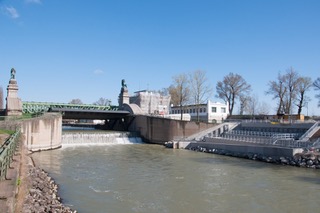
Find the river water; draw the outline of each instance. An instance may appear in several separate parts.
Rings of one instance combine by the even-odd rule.
[[[81,213],[102,213],[107,212],[114,213],[137,212],[141,213],[164,212],[260,212],[319,212],[320,204],[319,200],[320,190],[320,171],[316,170],[277,165],[205,153],[168,149],[158,145],[138,144],[115,144],[99,146],[72,146],[56,150],[34,153],[33,157],[36,163],[50,174],[59,185],[59,192],[65,204]]]

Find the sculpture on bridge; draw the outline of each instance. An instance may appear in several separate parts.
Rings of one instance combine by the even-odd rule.
[[[129,96],[128,92],[127,85],[125,82],[125,79],[122,79],[121,84],[122,88],[121,86],[121,93],[120,91],[118,102],[119,100],[119,107],[121,108],[123,104],[129,104]]]
[[[11,79],[15,79],[16,72],[14,68],[12,68],[11,71]]]
[[[22,115],[22,102],[20,98],[18,96],[18,86],[17,82],[15,78],[16,72],[14,68],[12,68],[11,71],[11,75],[7,89],[6,108],[5,116],[18,116]]]
[[[121,83],[122,85],[122,89],[128,88],[127,87],[127,86],[125,82],[125,79],[122,79]]]

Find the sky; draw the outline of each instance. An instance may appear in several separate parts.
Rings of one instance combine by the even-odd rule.
[[[223,102],[216,97],[216,84],[231,72],[241,75],[252,88],[252,95],[256,96],[260,103],[270,108],[270,114],[276,113],[276,103],[271,96],[265,94],[269,82],[276,79],[279,72],[283,74],[291,67],[302,76],[310,77],[314,80],[320,76],[320,0],[89,0],[0,0],[0,82],[6,97],[6,90],[10,77],[10,68],[15,68],[19,90],[18,94],[22,101],[33,101],[67,103],[74,99],[80,99],[84,103],[91,104],[101,97],[109,99],[116,105],[121,86],[121,80],[125,79],[130,94],[142,89],[157,90],[169,87],[174,76],[199,70],[205,71],[213,93],[209,100]],[[306,94],[312,99],[302,113],[310,115],[320,115],[315,91],[312,89]]]

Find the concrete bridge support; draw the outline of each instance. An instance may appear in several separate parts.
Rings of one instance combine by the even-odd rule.
[[[46,113],[45,115],[35,118],[23,121],[22,120],[21,127],[21,132],[23,135],[23,140],[28,150],[32,151],[36,151],[53,149],[61,147],[62,129],[62,115],[59,113]]]

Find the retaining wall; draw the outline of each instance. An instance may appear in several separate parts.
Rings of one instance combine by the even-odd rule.
[[[62,115],[58,113],[47,113],[39,117],[26,120],[21,122],[21,132],[24,136],[23,140],[28,150],[32,151],[36,151],[53,149],[61,147],[62,129]]]
[[[132,122],[129,127],[129,131],[139,132],[142,139],[146,142],[154,143],[159,144],[163,144],[168,141],[175,140],[180,140],[194,134],[212,127],[217,124],[201,123],[186,121],[174,120],[160,117],[156,117],[141,115],[137,115]]]
[[[195,148],[199,146],[208,149],[217,149],[224,150],[231,153],[249,154],[247,153],[259,154],[265,156],[286,157],[293,157],[295,154],[300,153],[304,150],[300,148],[290,148],[271,146],[248,145],[242,144],[236,145],[238,144],[225,144],[221,143],[221,144],[206,142],[178,142],[178,144],[174,145],[175,148],[186,149],[190,149]]]

